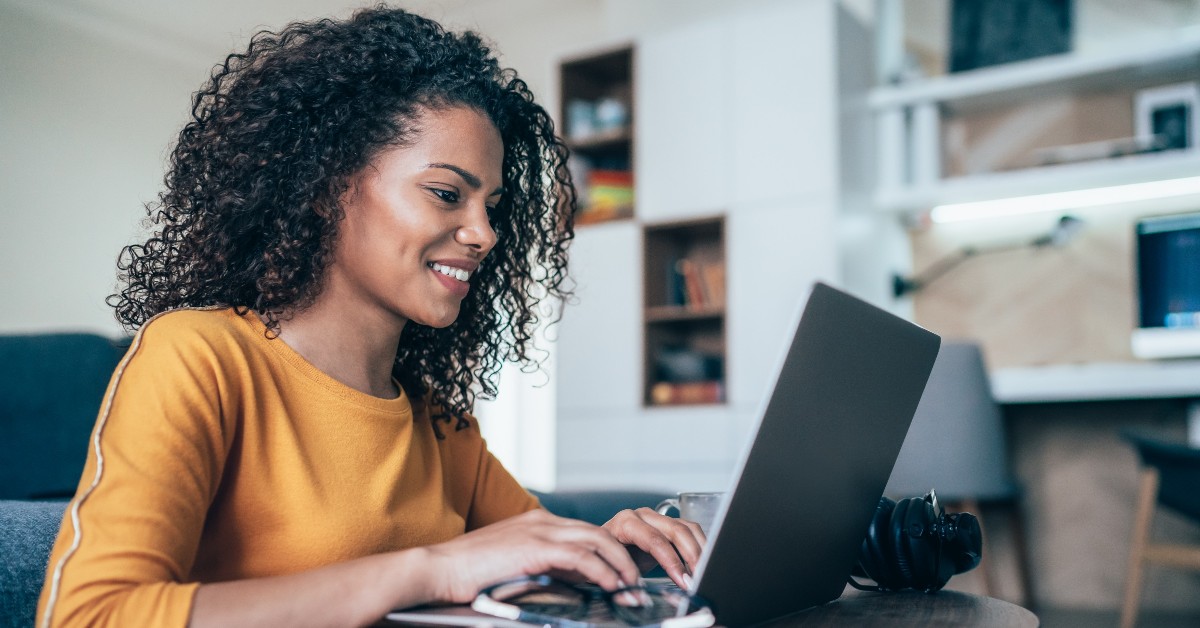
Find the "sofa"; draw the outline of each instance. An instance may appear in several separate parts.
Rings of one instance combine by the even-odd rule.
[[[61,523],[67,500],[73,495],[83,469],[90,434],[111,375],[128,346],[128,341],[84,333],[0,335],[0,496],[0,628],[26,628],[32,625],[51,546]],[[549,512],[601,525],[620,509],[653,506],[667,495],[654,492],[613,490],[586,490],[580,491],[534,492]]]
[[[59,527],[67,500],[74,492],[83,470],[88,440],[104,392],[115,367],[128,346],[128,342],[85,333],[0,335],[0,524],[0,627],[31,627],[51,545]]]

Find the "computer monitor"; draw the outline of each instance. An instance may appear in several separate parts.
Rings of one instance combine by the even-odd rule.
[[[1138,324],[1132,335],[1132,351],[1136,357],[1150,359],[1200,356],[1200,212],[1143,218],[1136,222],[1136,270],[1138,313]]]

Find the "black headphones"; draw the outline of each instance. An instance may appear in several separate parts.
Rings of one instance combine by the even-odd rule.
[[[885,497],[881,498],[862,544],[859,562],[852,571],[849,584],[857,589],[869,591],[896,591],[910,588],[931,593],[942,588],[952,576],[968,571],[978,565],[982,554],[982,536],[977,518],[969,513],[945,514],[933,490],[924,496],[909,498],[895,502]],[[854,576],[872,579],[877,586],[864,585],[855,581]]]

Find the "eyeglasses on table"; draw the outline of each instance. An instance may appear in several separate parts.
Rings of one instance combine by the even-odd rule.
[[[474,611],[506,619],[556,628],[595,628],[624,625],[645,628],[706,628],[713,625],[716,619],[707,604],[697,596],[691,596],[675,587],[646,583],[608,592],[594,585],[571,583],[544,575],[517,578],[492,585],[480,591],[471,606]]]

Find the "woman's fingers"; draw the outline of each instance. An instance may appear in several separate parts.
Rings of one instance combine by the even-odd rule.
[[[698,563],[705,539],[699,526],[691,522],[668,518],[646,507],[635,511],[626,510],[619,513],[604,526],[622,543],[635,546],[653,557],[676,584],[686,588],[690,584],[690,570]]]
[[[483,587],[508,578],[549,572],[570,573],[610,590],[636,583],[640,574],[625,546],[604,529],[587,523],[558,517],[543,511],[533,511],[474,531],[441,544],[428,548],[438,560],[445,582],[443,599],[454,602],[469,601]]]
[[[612,589],[636,583],[640,575],[639,570],[623,544],[605,529],[581,522],[573,522],[581,525],[565,525],[552,531],[552,540],[590,549],[593,556],[607,567],[608,573],[614,575],[616,580],[606,577],[607,573],[599,576],[577,569],[583,575],[593,582],[606,589]],[[590,560],[580,565],[595,569],[598,575],[603,571]],[[559,568],[576,568],[573,564],[554,565]]]
[[[695,522],[667,517],[647,509],[646,513],[639,512],[645,522],[658,530],[671,541],[680,555],[692,569],[698,564],[703,549],[706,542],[706,537],[701,527]]]

